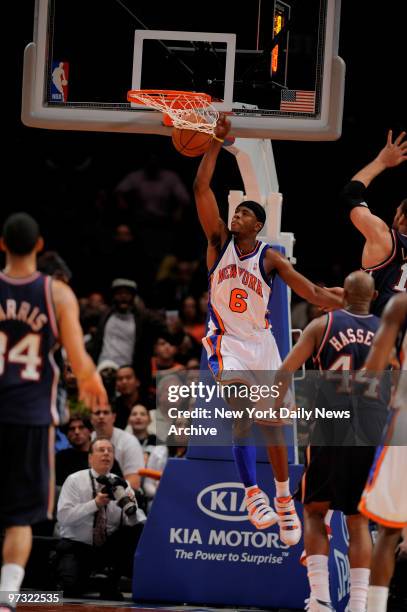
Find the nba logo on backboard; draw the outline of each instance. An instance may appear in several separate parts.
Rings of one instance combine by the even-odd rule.
[[[69,63],[60,61],[52,61],[51,80],[51,100],[55,102],[66,102],[68,98],[68,89],[69,67]]]

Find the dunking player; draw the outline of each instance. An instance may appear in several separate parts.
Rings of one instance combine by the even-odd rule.
[[[304,505],[304,540],[307,557],[307,568],[311,591],[309,611],[333,610],[330,597],[328,568],[329,541],[324,522],[324,518],[328,510],[340,510],[345,514],[349,531],[350,595],[348,610],[352,612],[364,612],[366,607],[372,544],[368,528],[368,520],[358,512],[358,504],[374,458],[375,444],[384,428],[387,414],[385,402],[371,399],[362,403],[358,402],[356,409],[364,414],[353,415],[358,424],[354,429],[351,423],[334,421],[325,423],[315,422],[311,445],[307,450],[307,465],[297,496]],[[345,308],[322,316],[312,321],[281,366],[280,372],[295,372],[312,356],[318,369],[335,371],[358,370],[363,366],[380,320],[375,315],[369,314],[370,305],[375,295],[373,279],[363,271],[357,271],[347,276],[344,286]],[[349,409],[349,394],[354,390],[350,388],[344,397],[340,391],[339,383],[335,382],[335,393],[327,395],[318,407],[336,408],[340,405]],[[362,437],[367,444],[370,439],[372,446],[355,446]]]
[[[0,461],[2,468],[2,493],[0,497],[0,526],[6,529],[2,554],[3,562],[0,581],[0,592],[19,591],[24,575],[24,569],[30,553],[32,541],[31,525],[47,518],[52,511],[53,493],[53,421],[57,419],[56,400],[58,373],[53,357],[58,341],[64,346],[79,384],[80,398],[89,406],[105,405],[107,401],[106,393],[93,363],[85,351],[79,320],[78,304],[70,287],[36,271],[36,254],[42,249],[43,243],[37,223],[29,215],[19,213],[11,216],[5,222],[0,246],[6,253],[6,267],[0,274]],[[14,608],[0,603],[0,610]]]
[[[379,153],[375,159],[356,174],[343,190],[342,195],[344,202],[350,211],[350,218],[353,224],[363,235],[366,241],[364,247],[362,257],[362,265],[364,270],[372,274],[378,294],[372,305],[372,312],[379,317],[388,300],[394,295],[407,290],[407,199],[403,200],[397,209],[393,224],[393,229],[389,228],[383,220],[371,213],[365,201],[366,191],[372,180],[386,169],[398,166],[407,160],[407,142],[405,138],[406,133],[402,132],[392,143],[392,132],[389,131],[386,145]]]
[[[407,293],[392,298],[384,310],[379,330],[375,338],[365,365],[366,370],[374,375],[379,375],[386,367],[395,345],[398,344],[401,373],[395,395],[392,401],[389,423],[385,436],[384,444],[378,447],[370,475],[359,507],[360,511],[380,525],[379,534],[374,548],[368,599],[368,612],[386,612],[389,586],[394,569],[395,561],[395,551],[403,527],[407,526],[407,488],[406,484],[407,464],[407,313]]]
[[[230,122],[223,114],[218,121],[214,139],[200,164],[194,184],[194,192],[199,219],[208,240],[207,259],[210,280],[209,299],[210,325],[208,335],[202,340],[208,354],[209,365],[218,382],[230,380],[230,371],[277,371],[281,361],[275,339],[270,331],[267,316],[273,276],[277,273],[295,292],[312,303],[328,308],[341,306],[341,299],[330,290],[318,287],[294,270],[288,260],[265,243],[255,239],[267,219],[262,205],[252,201],[244,201],[237,208],[232,220],[230,232],[220,217],[216,198],[210,186],[222,142],[230,130]],[[296,544],[301,536],[301,528],[289,488],[287,451],[281,426],[276,428],[279,432],[275,437],[278,441],[275,446],[269,446],[268,451],[276,482],[276,496],[275,503],[278,514],[267,504],[263,492],[257,487],[256,464],[256,449],[248,443],[247,435],[238,434],[239,424],[235,423],[234,452],[235,462],[246,491],[246,502],[251,522],[259,529],[266,528],[279,521],[281,540],[290,545]]]

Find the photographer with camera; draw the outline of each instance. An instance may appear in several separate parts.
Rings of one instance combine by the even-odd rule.
[[[114,448],[110,440],[99,438],[91,443],[89,451],[89,469],[79,471],[72,474],[64,482],[58,502],[57,517],[60,535],[62,539],[58,546],[56,568],[58,586],[64,591],[65,596],[78,596],[86,591],[88,579],[92,571],[108,569],[107,581],[100,594],[103,599],[119,600],[123,598],[117,585],[121,575],[131,576],[134,553],[145,518],[144,513],[138,508],[134,493],[128,482],[110,472],[114,461]]]

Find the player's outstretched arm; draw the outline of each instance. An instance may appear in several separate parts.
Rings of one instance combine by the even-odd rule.
[[[389,301],[384,310],[382,315],[380,327],[373,340],[372,345],[365,364],[364,369],[373,372],[380,372],[387,368],[399,332],[407,316],[407,295],[403,293],[394,297]]]
[[[208,150],[203,157],[199,166],[194,183],[194,193],[199,220],[208,240],[208,243],[215,246],[220,245],[226,240],[228,233],[226,225],[221,219],[217,202],[210,185],[215,169],[217,160],[223,141],[230,129],[230,122],[225,115],[220,114],[215,131],[215,136]]]
[[[380,173],[389,168],[395,167],[407,160],[407,140],[405,140],[406,132],[401,132],[393,143],[393,134],[392,130],[389,130],[386,144],[374,160],[355,174],[352,180],[361,182],[365,187],[369,186],[373,179],[377,177]]]
[[[265,261],[267,272],[275,269],[279,275],[294,292],[301,297],[311,303],[326,309],[337,309],[343,307],[343,299],[336,289],[332,290],[318,286],[295,270],[287,258],[276,251],[269,249],[266,253]]]
[[[278,410],[283,402],[288,389],[291,383],[292,374],[302,367],[305,362],[316,352],[323,336],[326,325],[328,315],[325,315],[310,322],[293,348],[284,360],[276,374],[274,384],[279,385],[279,395],[273,407]]]
[[[295,372],[302,367],[305,362],[312,357],[313,353],[316,352],[326,326],[328,315],[323,315],[310,322],[304,330],[303,333],[293,348],[284,360],[279,369],[282,371]]]
[[[57,281],[52,281],[52,293],[55,306],[60,337],[60,340],[66,351],[73,371],[78,381],[79,393],[79,399],[83,401],[88,407],[99,406],[105,406],[108,401],[105,388],[92,360],[84,348],[84,344],[83,335],[79,320],[79,310],[78,303],[74,294],[70,288],[64,283]]]
[[[352,223],[363,235],[367,241],[363,264],[368,267],[376,264],[388,257],[391,251],[392,245],[391,238],[387,224],[377,216],[371,213],[365,201],[365,191],[375,177],[385,170],[399,165],[407,160],[407,142],[405,138],[406,133],[402,132],[393,142],[393,133],[389,130],[386,144],[374,160],[354,175],[352,179],[344,188],[342,194],[342,201],[348,209]]]

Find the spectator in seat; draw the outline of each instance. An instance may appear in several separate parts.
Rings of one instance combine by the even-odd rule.
[[[88,460],[89,450],[91,443],[91,436],[93,429],[89,420],[83,416],[79,415],[72,415],[67,425],[64,428],[71,447],[57,452],[55,457],[56,477],[56,485],[62,486],[67,477],[71,474],[88,467]],[[113,472],[119,476],[123,475],[116,460],[114,460],[113,468]]]
[[[115,400],[114,404],[116,416],[115,426],[122,429],[126,429],[132,408],[136,404],[142,403],[140,392],[141,383],[136,374],[132,365],[123,365],[117,370],[115,382],[115,387],[116,391],[119,395]]]
[[[137,438],[143,450],[144,454],[145,463],[147,463],[148,458],[155,446],[161,442],[157,441],[157,435],[148,432],[152,421],[150,412],[143,404],[135,404],[132,409],[128,420],[128,424],[126,430]]]
[[[188,296],[182,300],[180,311],[180,318],[183,324],[183,327],[186,333],[193,337],[198,343],[201,343],[202,339],[205,335],[206,331],[206,322],[200,314],[198,307],[197,300],[192,296]]]
[[[87,581],[92,570],[102,570],[108,568],[106,583],[101,591],[101,598],[119,600],[123,598],[118,587],[118,582],[121,575],[131,576],[134,552],[140,533],[141,523],[145,521],[145,516],[137,507],[134,493],[129,483],[122,480],[123,492],[129,499],[130,512],[123,509],[116,500],[111,498],[97,479],[101,476],[115,476],[111,472],[114,459],[114,447],[108,439],[99,439],[92,442],[89,451],[89,468],[78,471],[69,476],[62,487],[58,502],[57,517],[59,532],[62,539],[57,546],[56,569],[58,587],[63,590],[65,596],[80,596],[87,588]]]
[[[188,437],[183,432],[177,435],[172,434],[167,437],[167,444],[157,446],[153,448],[147,462],[147,468],[159,472],[163,472],[169,458],[184,458],[188,447]],[[147,497],[150,501],[149,507],[150,509],[152,500],[155,496],[160,480],[156,478],[146,477],[143,482],[143,487]],[[189,420],[183,417],[180,417],[173,422],[177,428],[184,428],[190,425]]]
[[[164,325],[157,316],[135,305],[137,286],[133,280],[117,278],[112,282],[112,306],[105,314],[100,323],[90,350],[91,355],[97,364],[107,359],[120,365],[125,364],[131,364],[143,384],[148,384],[151,378],[151,366],[150,361],[152,354],[153,343],[158,336],[163,333]]]
[[[92,426],[89,421],[80,416],[72,415],[66,427],[66,434],[71,447],[57,453],[55,457],[56,481],[56,485],[62,485],[69,475],[82,469],[86,469],[88,462],[88,455],[91,439]]]
[[[176,362],[175,357],[178,348],[174,345],[170,336],[166,335],[164,336],[158,337],[154,345],[154,355],[152,359],[152,371],[153,377],[156,377],[159,372],[169,373],[184,369],[183,365]]]
[[[116,416],[110,405],[103,408],[99,407],[93,407],[91,411],[91,422],[95,431],[92,434],[92,440],[99,438],[106,438],[111,442],[115,449],[115,456],[124,478],[125,478],[136,491],[140,486],[140,478],[138,474],[138,470],[144,467],[144,458],[141,446],[136,437],[114,426]]]

